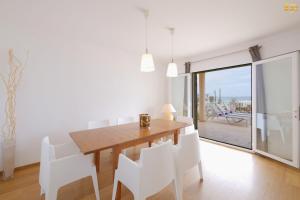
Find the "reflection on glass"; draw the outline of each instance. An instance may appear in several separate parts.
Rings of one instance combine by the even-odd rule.
[[[174,107],[176,111],[176,115],[179,116],[188,116],[188,77],[186,76],[179,76],[175,78],[172,78],[171,81],[171,85],[172,83],[171,90],[171,95],[172,102],[171,102]]]
[[[292,62],[291,58],[286,58],[284,59],[270,62],[259,65],[256,68],[256,109],[257,113],[256,117],[257,137],[257,149],[288,160],[292,160],[292,87]]]

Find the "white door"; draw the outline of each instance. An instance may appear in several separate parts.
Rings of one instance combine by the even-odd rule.
[[[299,52],[297,52],[288,54],[256,62],[253,64],[252,73],[253,73],[252,80],[253,85],[252,89],[253,105],[253,147],[256,152],[290,165],[299,168]]]
[[[178,77],[169,78],[169,92],[170,90],[169,96],[169,100],[170,102],[174,107],[176,111],[176,116],[184,116],[191,117],[191,105],[192,107],[191,100],[191,75],[189,74],[180,74],[182,75],[178,75]]]

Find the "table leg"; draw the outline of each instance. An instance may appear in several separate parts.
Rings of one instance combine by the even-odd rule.
[[[178,144],[178,140],[179,130],[175,130],[174,133],[174,143],[175,145]]]
[[[118,161],[119,155],[121,152],[121,148],[117,147],[114,147],[113,150],[113,180],[115,175],[115,170],[117,169],[118,165]],[[120,200],[121,198],[121,182],[118,182],[116,197],[117,200]]]
[[[99,173],[100,167],[100,151],[98,151],[94,153],[94,161],[96,168],[97,173]]]

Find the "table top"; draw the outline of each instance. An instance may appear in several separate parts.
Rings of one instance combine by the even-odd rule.
[[[101,128],[85,130],[73,132],[69,133],[71,137],[77,145],[82,153],[85,154],[94,153],[94,152],[111,148],[117,145],[123,145],[128,143],[146,140],[164,133],[171,132],[189,126],[187,123],[173,121],[161,119],[156,119],[152,120],[149,128],[141,128],[138,123],[131,123],[122,125],[112,126]]]

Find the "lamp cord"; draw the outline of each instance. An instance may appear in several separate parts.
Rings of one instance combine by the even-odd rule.
[[[147,54],[148,52],[148,21],[149,11],[146,10],[144,13],[145,17],[145,48]]]
[[[174,33],[175,29],[173,28],[169,28],[171,36],[171,61],[173,64],[174,61],[174,57],[173,59],[174,53]]]

